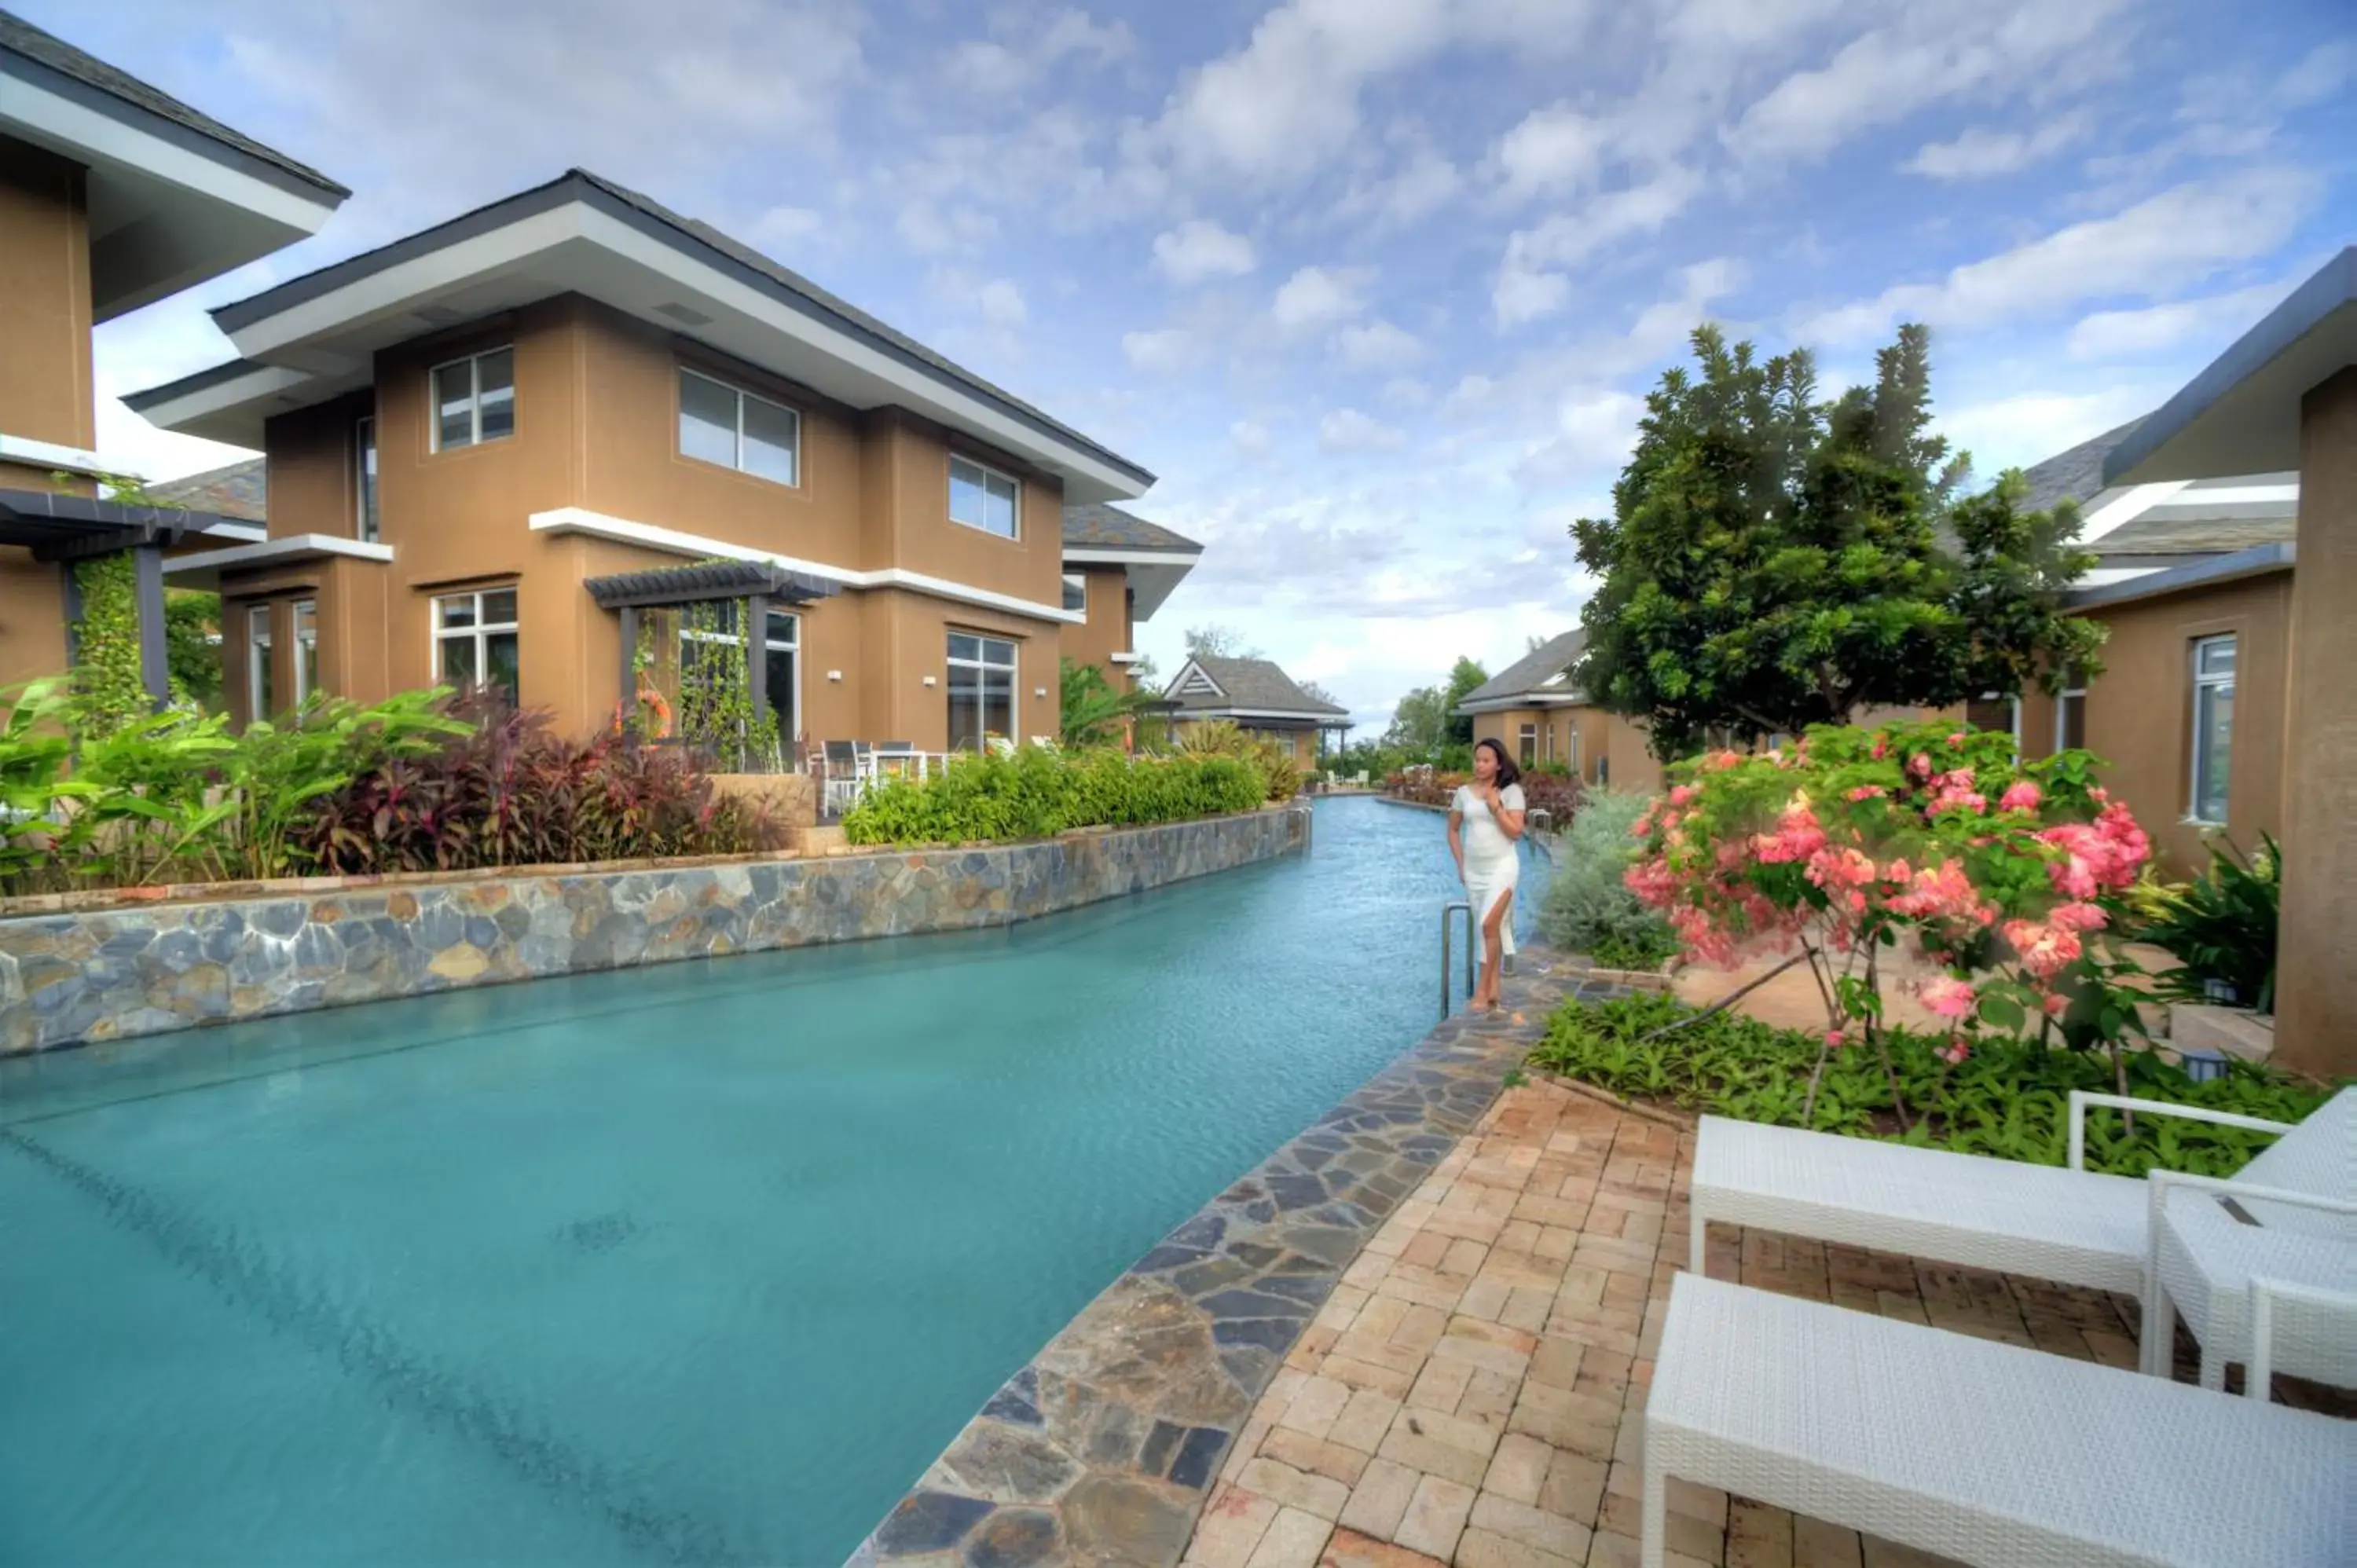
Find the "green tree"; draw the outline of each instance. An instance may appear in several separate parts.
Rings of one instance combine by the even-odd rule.
[[[2093,557],[2073,547],[2079,519],[2068,503],[2050,513],[2020,514],[2018,475],[2007,475],[1984,495],[1955,499],[1970,461],[1932,433],[1928,333],[1910,324],[1878,356],[1876,384],[1818,402],[1812,355],[1803,349],[1762,361],[1707,325],[1694,333],[1695,371],[1674,367],[1649,398],[1636,448],[1614,489],[1614,516],[1573,524],[1580,561],[1601,583],[1582,613],[1588,641],[1577,678],[1609,708],[1646,718],[1659,756],[1683,756],[1716,735],[1746,739],[1845,722],[1867,705],[1946,705],[1991,692],[2013,696],[2032,678],[2057,691],[2068,665],[2093,672],[2102,628],[2062,611],[2063,593]]]
[[[1399,699],[1392,723],[1383,737],[1383,746],[1405,753],[1409,761],[1428,761],[1448,739],[1449,725],[1445,693],[1436,686],[1414,689]]]
[[[1452,670],[1443,695],[1448,739],[1456,745],[1469,745],[1473,739],[1471,717],[1457,715],[1456,710],[1471,692],[1488,681],[1490,675],[1481,665],[1469,657],[1460,656]]]
[[[1189,628],[1184,633],[1185,650],[1189,658],[1202,656],[1224,658],[1259,659],[1266,656],[1260,649],[1246,642],[1242,632],[1233,627],[1219,623],[1213,623],[1203,626]]]
[[[220,637],[221,603],[218,595],[196,590],[167,589],[167,656],[171,689],[176,701],[190,703],[206,711],[217,711],[221,707],[222,672]]]
[[[1125,721],[1155,699],[1151,691],[1142,689],[1126,693],[1117,692],[1098,667],[1065,657],[1060,663],[1060,742],[1067,746],[1109,744],[1117,738]]]

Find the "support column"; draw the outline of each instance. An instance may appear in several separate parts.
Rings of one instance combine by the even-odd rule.
[[[2302,403],[2300,487],[2291,617],[2283,823],[2284,863],[2277,974],[2276,1061],[2293,1069],[2322,1077],[2357,1073],[2357,684],[2348,678],[2357,662],[2357,367],[2350,367],[2309,391]]]
[[[633,666],[637,643],[637,611],[634,607],[625,606],[619,608],[619,655],[618,682],[618,716],[624,730],[631,728],[636,718],[636,682]]]
[[[59,563],[61,583],[66,671],[71,671],[80,661],[81,643],[81,624],[83,613],[82,598],[75,571],[76,563],[70,559]]]
[[[135,567],[141,681],[153,708],[160,712],[170,701],[167,652],[167,610],[164,588],[162,550],[156,544],[143,544],[132,550]]]

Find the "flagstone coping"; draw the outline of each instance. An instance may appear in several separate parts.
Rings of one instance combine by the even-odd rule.
[[[1599,1001],[1620,992],[1536,948],[1524,952],[1522,975],[1507,980],[1500,1014],[1453,1016],[1168,1236],[1114,1283],[996,1393],[851,1557],[851,1568],[1028,1568],[1079,1563],[1158,1568],[1178,1563],[1236,1436],[1287,1354],[1373,1233],[1478,1123],[1566,996]]]

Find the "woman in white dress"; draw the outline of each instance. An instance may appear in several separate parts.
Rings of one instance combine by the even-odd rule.
[[[1458,788],[1448,815],[1448,839],[1481,932],[1482,961],[1472,1005],[1476,1011],[1494,1011],[1499,1005],[1501,957],[1512,953],[1512,902],[1519,872],[1518,841],[1524,831],[1525,803],[1517,768],[1499,740],[1486,737],[1474,746],[1474,782]]]

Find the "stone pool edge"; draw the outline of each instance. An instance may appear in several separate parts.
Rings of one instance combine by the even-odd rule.
[[[1566,997],[1599,1000],[1623,993],[1559,952],[1526,948],[1523,974],[1504,981],[1507,1009],[1492,1018],[1454,1015],[1169,1234],[1116,1280],[999,1389],[851,1557],[848,1568],[1016,1568],[1076,1563],[1168,1568],[1180,1560],[1209,1493],[1260,1394],[1364,1245],[1487,1111]]]
[[[1307,850],[1312,839],[1312,809],[1296,803],[1238,815],[986,847],[519,875],[63,912],[0,918],[0,1057],[479,985],[799,946],[1003,926]]]

